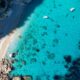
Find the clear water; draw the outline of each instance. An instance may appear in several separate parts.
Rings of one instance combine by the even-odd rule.
[[[65,75],[66,72],[67,74],[67,70],[64,66],[66,63],[64,59],[64,56],[67,55],[71,55],[73,60],[74,59],[77,58],[79,55],[80,57],[80,51],[78,47],[78,43],[80,39],[80,1],[78,0],[43,0],[43,2],[38,6],[34,9],[33,13],[29,16],[28,15],[28,19],[26,19],[24,25],[21,27],[24,29],[20,39],[11,46],[14,46],[14,49],[10,49],[9,47],[9,52],[16,52],[18,53],[15,58],[15,59],[19,60],[12,65],[16,68],[10,73],[13,75],[31,75],[33,78],[33,80],[38,80],[38,78],[41,78],[41,80],[54,80],[53,78],[55,74]],[[71,8],[74,7],[76,11],[70,12],[70,8]],[[43,16],[46,15],[50,18],[46,19],[43,19]],[[29,23],[27,22],[28,20],[29,22]],[[17,46],[14,45],[18,44],[17,45]],[[25,62],[25,64],[22,63]]]

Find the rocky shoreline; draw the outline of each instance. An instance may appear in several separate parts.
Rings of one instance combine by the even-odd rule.
[[[30,76],[14,76],[12,77],[8,74],[13,70],[12,63],[13,61],[5,58],[1,60],[0,63],[0,80],[32,80],[32,77]]]

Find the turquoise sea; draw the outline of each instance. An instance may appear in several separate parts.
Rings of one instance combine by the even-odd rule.
[[[14,46],[12,48],[10,47],[8,51],[10,53],[16,52],[14,53],[18,54],[14,57],[15,61],[13,64],[14,68],[12,72],[10,74],[14,76],[21,75],[28,75],[32,76],[33,80],[78,80],[78,79],[73,77],[69,79],[65,79],[64,77],[66,73],[69,73],[69,70],[68,70],[71,65],[72,65],[72,62],[68,64],[66,62],[64,58],[66,56],[72,61],[76,60],[80,55],[80,0],[43,0],[40,4],[35,7],[31,14],[26,17],[25,18],[24,24],[21,24],[21,29],[22,27],[23,31],[21,34],[20,39],[16,41],[16,40],[10,45]],[[33,1],[30,5],[27,6],[25,13],[26,11],[26,16],[28,11],[33,9],[33,6],[35,6],[36,2]],[[59,76],[57,75],[63,76],[63,78],[58,79],[54,79],[54,77],[56,74],[58,78]],[[70,12],[70,8],[72,8],[72,7],[76,9],[72,12]],[[43,15],[44,17],[46,15],[50,18],[46,19],[43,19]],[[38,0],[39,2],[41,1],[39,0]],[[66,68],[67,67],[68,67],[68,69]],[[66,65],[66,67],[65,66]]]

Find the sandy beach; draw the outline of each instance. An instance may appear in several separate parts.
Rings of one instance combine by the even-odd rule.
[[[5,56],[7,52],[7,50],[11,41],[13,40],[14,33],[9,34],[8,36],[6,36],[0,40],[0,60],[5,57]]]
[[[15,30],[6,36],[1,39],[0,42],[0,60],[5,57],[5,56],[7,52],[7,50],[11,43],[14,39],[15,36],[16,38],[19,34],[18,29]]]

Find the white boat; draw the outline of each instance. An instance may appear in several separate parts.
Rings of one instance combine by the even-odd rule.
[[[70,8],[71,13],[72,12],[76,9],[72,7],[73,8]]]
[[[12,56],[12,54],[9,54],[10,59]]]
[[[50,17],[46,16],[43,16],[44,19],[48,19]]]

